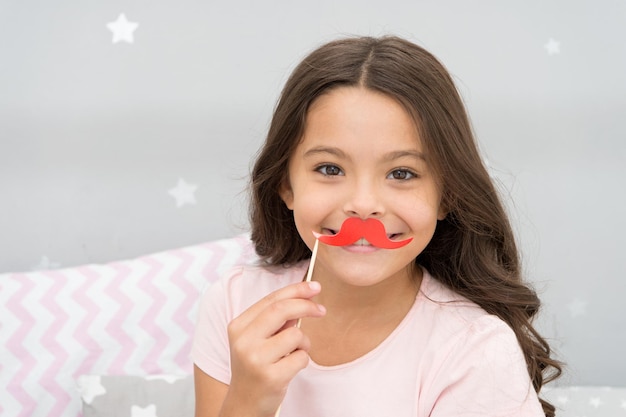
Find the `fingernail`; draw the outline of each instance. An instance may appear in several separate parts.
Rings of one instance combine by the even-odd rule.
[[[323,305],[319,304],[317,304],[317,307],[320,312],[324,314],[326,313],[326,309]]]
[[[321,286],[319,282],[315,281],[311,281],[307,283],[309,284],[309,286],[312,290],[317,291],[321,289]]]

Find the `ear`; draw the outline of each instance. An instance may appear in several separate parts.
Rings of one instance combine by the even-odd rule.
[[[442,205],[440,205],[438,212],[437,219],[440,221],[445,219],[448,213]]]
[[[284,179],[281,184],[279,188],[279,194],[281,198],[289,210],[293,210],[293,204],[294,200],[293,191],[290,184],[288,179]]]
[[[442,198],[442,201],[440,201],[438,209],[437,218],[439,221],[444,220],[449,212],[447,205],[444,202]]]

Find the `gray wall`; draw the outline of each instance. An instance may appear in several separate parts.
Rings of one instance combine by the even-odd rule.
[[[625,218],[626,138],[626,2],[620,1],[494,1],[281,1],[265,2],[155,1],[0,1],[0,272],[111,261],[241,233],[246,227],[245,186],[251,158],[263,138],[275,100],[287,74],[304,54],[321,42],[346,34],[399,34],[425,46],[443,60],[454,75],[465,98],[484,154],[509,204],[524,253],[525,269],[546,302],[540,325],[569,367],[564,383],[626,385],[624,281]],[[113,32],[106,27],[122,13],[138,25],[132,42],[113,42]],[[196,202],[180,205],[170,193],[180,179],[197,188],[186,196]],[[559,48],[546,48],[551,38]]]

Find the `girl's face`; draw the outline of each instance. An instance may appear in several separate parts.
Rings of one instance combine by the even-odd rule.
[[[416,257],[426,246],[432,237],[438,220],[446,216],[440,205],[441,196],[434,175],[426,162],[420,138],[412,118],[396,100],[383,94],[362,88],[341,86],[319,97],[311,106],[308,112],[303,137],[290,159],[288,180],[281,189],[281,195],[285,203],[293,212],[296,226],[302,238],[311,249],[316,239],[312,233],[335,234],[347,217],[376,218],[383,223],[389,237],[395,240],[413,239],[409,244],[399,249],[380,249],[362,242],[349,246],[337,247],[320,244],[315,269],[317,274],[338,278],[350,285],[363,286],[374,285],[392,277],[406,277]]]

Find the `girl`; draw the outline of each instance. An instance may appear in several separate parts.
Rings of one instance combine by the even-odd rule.
[[[560,375],[560,364],[551,358],[549,346],[531,325],[540,303],[535,293],[522,282],[517,249],[506,213],[480,157],[463,104],[447,71],[431,54],[408,41],[394,37],[374,38],[365,37],[340,40],[324,45],[305,58],[287,82],[273,116],[269,133],[252,172],[251,237],[262,264],[234,269],[203,296],[192,354],[195,365],[196,416],[312,417],[349,416],[554,416],[554,407],[537,396],[544,384]],[[380,224],[386,237],[363,239],[343,247],[320,244],[315,263],[309,266],[315,236],[336,235],[347,219],[362,219],[356,224]],[[391,249],[371,245],[379,239],[402,243]],[[302,282],[308,267],[313,268],[313,282]]]

